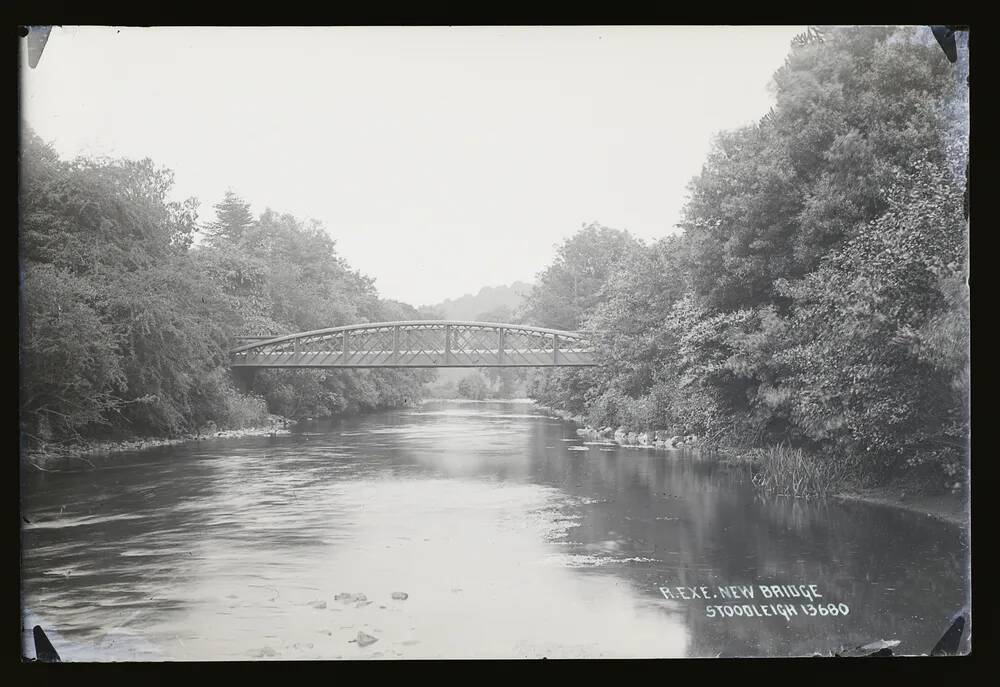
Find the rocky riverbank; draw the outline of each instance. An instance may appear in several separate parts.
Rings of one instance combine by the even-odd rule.
[[[542,410],[562,419],[583,426],[576,430],[577,435],[586,440],[598,442],[613,443],[628,447],[641,447],[668,450],[691,449],[700,445],[700,440],[698,436],[690,434],[685,435],[663,430],[635,431],[623,426],[616,428],[608,426],[600,428],[594,428],[587,425],[585,417],[545,406],[537,406]]]
[[[654,448],[669,450],[677,450],[683,448],[693,448],[699,444],[699,438],[695,435],[676,435],[664,430],[645,431],[641,432],[630,431],[624,427],[615,428],[607,427],[597,429],[590,427],[584,427],[576,430],[577,435],[587,440],[611,443],[616,443],[622,446]]]
[[[249,436],[274,436],[288,434],[295,421],[276,415],[269,415],[266,423],[251,427],[235,429],[223,429],[210,422],[195,432],[173,437],[150,437],[130,439],[95,441],[82,441],[63,443],[46,443],[32,448],[23,454],[23,461],[29,467],[42,470],[55,470],[66,467],[95,466],[102,458],[118,453],[140,451],[156,447],[176,445],[194,441],[234,438]]]

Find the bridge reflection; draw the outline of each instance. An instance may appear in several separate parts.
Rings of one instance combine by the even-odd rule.
[[[596,365],[590,345],[581,333],[512,324],[464,321],[439,321],[421,320],[359,324],[271,337],[240,337],[241,344],[231,351],[231,366],[246,368],[298,368],[457,367],[551,367]]]

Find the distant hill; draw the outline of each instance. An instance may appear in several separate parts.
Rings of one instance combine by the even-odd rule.
[[[455,299],[449,299],[432,306],[424,306],[421,311],[438,311],[445,319],[464,320],[477,320],[490,313],[502,314],[506,312],[513,313],[518,310],[527,294],[532,290],[532,285],[521,281],[517,281],[511,284],[492,287],[484,287],[475,295],[468,294]]]

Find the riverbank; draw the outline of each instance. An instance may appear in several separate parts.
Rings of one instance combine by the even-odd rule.
[[[175,437],[146,437],[130,439],[82,441],[62,443],[47,443],[29,450],[22,455],[22,462],[28,467],[41,470],[53,470],[60,466],[73,464],[78,468],[80,463],[94,468],[101,458],[118,453],[140,451],[157,447],[170,446],[203,440],[237,438],[251,436],[273,436],[289,434],[290,428],[296,422],[278,415],[269,415],[266,423],[246,428],[232,429],[219,429],[212,426],[193,433],[188,433]]]
[[[831,493],[829,497],[845,501],[854,501],[898,508],[948,522],[966,528],[971,521],[970,502],[967,493],[950,491],[943,493],[927,494],[912,485],[891,483],[877,487],[844,486]],[[620,428],[616,430],[609,428],[597,429],[587,426],[584,417],[556,409],[538,405],[539,409],[580,426],[576,433],[584,438],[617,444],[623,447],[647,448],[657,450],[673,450],[698,448],[698,437],[680,435],[667,438],[663,432],[630,432]],[[749,467],[752,463],[744,454],[726,453],[716,453],[714,458],[718,463],[732,467]]]
[[[625,427],[614,428],[609,426],[597,429],[586,425],[585,418],[557,409],[536,404],[537,408],[558,418],[581,426],[575,431],[579,437],[592,441],[617,444],[629,448],[645,448],[667,450],[692,449],[699,445],[699,439],[696,435],[680,434],[670,430],[631,431]]]
[[[863,487],[853,484],[847,484],[837,487],[829,496],[838,500],[862,502],[897,508],[924,515],[964,527],[968,526],[971,520],[970,501],[967,493],[963,491],[949,491],[937,493],[927,493],[925,485],[895,481],[884,485]],[[747,452],[719,454],[718,462],[725,465],[749,467],[754,464]]]
[[[966,528],[971,522],[970,503],[967,495],[959,493],[950,493],[931,495],[914,494],[899,485],[888,485],[876,488],[858,489],[850,488],[837,493],[833,496],[841,500],[858,501],[903,509],[948,522]]]

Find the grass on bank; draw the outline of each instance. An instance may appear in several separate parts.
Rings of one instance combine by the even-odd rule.
[[[784,445],[779,445],[750,451],[752,479],[754,485],[761,490],[782,495],[801,497],[827,496],[836,493],[846,487],[848,476],[848,469],[838,461],[815,456],[800,449]]]

